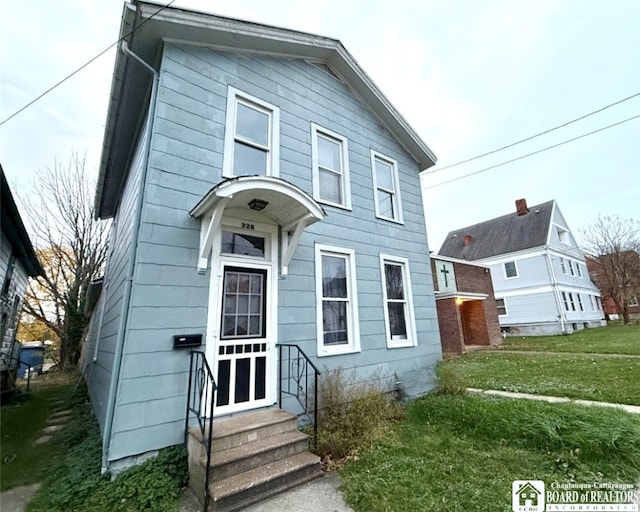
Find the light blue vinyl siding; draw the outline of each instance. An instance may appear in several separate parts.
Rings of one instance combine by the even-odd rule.
[[[119,335],[120,324],[123,313],[125,286],[133,249],[132,243],[135,212],[142,173],[146,127],[139,137],[139,142],[133,156],[130,170],[117,213],[113,221],[109,253],[105,273],[101,298],[94,311],[88,337],[86,342],[88,346],[84,353],[85,363],[88,367],[87,372],[87,382],[95,414],[103,432],[111,377],[114,368],[114,356]],[[88,363],[93,357],[96,341],[98,345],[96,362]],[[102,314],[102,321],[99,340],[93,338],[97,335],[100,316]]]
[[[182,442],[188,367],[188,350],[173,350],[173,334],[197,333],[206,334],[210,272],[200,276],[196,271],[201,221],[190,218],[189,212],[210,188],[221,181],[228,84],[280,108],[280,177],[312,194],[311,127],[312,121],[348,138],[353,212],[327,206],[328,217],[305,231],[289,266],[289,276],[279,281],[278,341],[298,343],[326,373],[337,368],[354,369],[361,380],[377,375],[389,390],[398,378],[408,395],[424,394],[433,384],[433,368],[441,352],[417,164],[342,82],[319,68],[302,61],[192,48],[166,43],[164,49],[145,191],[123,362],[109,458],[113,460]],[[362,352],[354,354],[316,358],[314,243],[355,249]],[[419,346],[389,350],[386,345],[379,253],[408,257]],[[376,219],[370,153],[371,148],[397,160],[404,225]],[[104,330],[113,317],[105,315]],[[120,208],[130,204],[126,195]],[[134,172],[127,186],[136,181]]]

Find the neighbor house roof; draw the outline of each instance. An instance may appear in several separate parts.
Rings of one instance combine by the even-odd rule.
[[[2,231],[9,240],[12,247],[12,252],[16,259],[21,261],[28,275],[34,277],[45,274],[38,259],[19,213],[1,165],[0,164],[1,186],[1,196],[0,200],[1,208],[0,218]]]
[[[528,213],[518,216],[515,210],[511,213],[483,222],[449,232],[437,255],[466,260],[476,260],[546,245],[554,207],[555,200],[550,201],[530,207]],[[464,239],[468,234],[471,238],[467,238],[468,245]]]
[[[127,43],[130,49],[152,66],[156,65],[164,41],[231,50],[238,50],[291,58],[299,58],[326,65],[352,89],[413,157],[422,171],[436,164],[435,155],[391,104],[355,60],[338,40],[296,31],[171,7],[135,0],[133,4],[125,4],[119,37]],[[151,81],[150,73],[119,51],[116,58],[103,144],[96,197],[96,210],[99,217],[112,217],[115,213],[134,144],[140,127],[141,106],[146,104]]]

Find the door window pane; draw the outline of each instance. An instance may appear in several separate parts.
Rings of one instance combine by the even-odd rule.
[[[224,272],[225,292],[223,299],[222,309],[223,313],[221,335],[223,339],[249,337],[260,337],[264,336],[265,323],[264,281],[267,272],[261,271],[245,271],[233,268]]]

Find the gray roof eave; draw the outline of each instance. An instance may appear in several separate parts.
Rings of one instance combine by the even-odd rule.
[[[436,164],[436,156],[393,106],[338,40],[321,36],[245,21],[174,8],[161,9],[162,5],[145,2],[124,5],[120,36],[125,37],[133,28],[138,8],[141,21],[147,20],[141,28],[127,38],[131,50],[152,65],[164,41],[177,41],[188,44],[232,50],[250,51],[285,57],[295,57],[326,63],[348,84],[412,156],[422,171]],[[133,143],[132,128],[123,131],[123,127],[139,126],[141,104],[152,78],[139,65],[129,66],[127,56],[118,51],[115,63],[96,194],[96,215],[105,219],[114,215]]]

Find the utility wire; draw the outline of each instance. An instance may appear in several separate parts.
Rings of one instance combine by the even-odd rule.
[[[129,32],[118,39],[88,61],[45,91],[28,103],[5,119],[0,122],[0,126],[4,125],[7,122],[31,106],[58,87],[81,71],[123,40],[128,37],[161,12],[171,6],[176,0],[172,0],[160,8],[136,27]]]
[[[442,167],[427,172],[424,174],[431,174],[455,167],[486,156],[490,155],[536,138],[574,123],[601,112],[607,109],[622,103],[640,95],[640,91],[632,95],[593,111],[574,119],[536,134],[501,147],[467,159]]]
[[[427,190],[432,189],[442,185],[457,181],[471,176],[476,175],[501,166],[532,156],[537,154],[563,145],[583,138],[588,136],[608,129],[630,121],[635,119],[640,118],[640,114],[637,115],[612,124],[584,134],[541,149],[488,167],[454,178],[429,186],[424,188]]]

